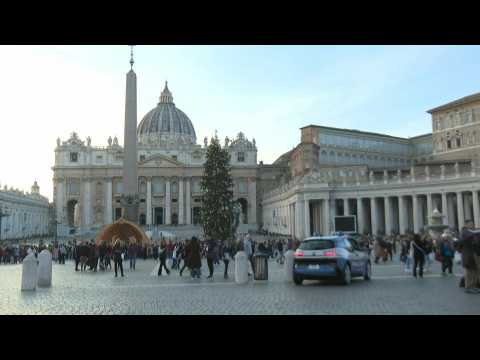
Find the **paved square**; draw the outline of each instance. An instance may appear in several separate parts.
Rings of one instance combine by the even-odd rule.
[[[368,282],[361,279],[355,280],[348,286],[307,281],[301,286],[285,283],[283,279],[283,268],[274,262],[269,262],[269,282],[250,281],[246,286],[234,284],[234,266],[230,265],[228,281],[223,279],[223,263],[216,268],[213,281],[205,278],[207,266],[203,265],[202,280],[192,280],[187,271],[181,278],[176,270],[169,275],[151,276],[150,273],[154,266],[154,260],[137,260],[137,271],[130,271],[126,262],[125,278],[115,279],[112,272],[83,273],[74,271],[74,265],[71,261],[63,265],[53,264],[53,287],[32,292],[20,292],[21,265],[0,265],[0,314],[304,314],[480,314],[480,295],[465,294],[458,286],[461,268],[456,265],[457,276],[441,277],[438,264],[434,264],[431,271],[422,279],[414,279],[403,271],[399,262],[375,265],[373,269],[373,279]]]

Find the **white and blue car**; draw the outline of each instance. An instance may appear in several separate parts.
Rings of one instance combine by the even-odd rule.
[[[294,254],[294,259],[293,278],[295,284],[300,285],[306,280],[339,279],[346,285],[350,284],[353,277],[362,277],[366,280],[370,280],[371,276],[371,263],[368,250],[359,246],[355,240],[347,235],[337,235],[335,236],[311,237],[302,241],[299,247]]]

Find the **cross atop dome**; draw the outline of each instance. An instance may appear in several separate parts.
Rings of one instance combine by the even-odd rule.
[[[168,88],[168,80],[167,82],[166,80],[164,89],[162,92],[160,98],[160,103],[173,103],[173,98],[172,94]]]

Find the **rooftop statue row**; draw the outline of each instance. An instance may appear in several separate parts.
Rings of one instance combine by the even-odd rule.
[[[412,167],[407,170],[403,169],[391,170],[383,170],[383,172],[378,172],[362,170],[358,171],[332,170],[314,170],[287,183],[265,194],[265,198],[278,195],[293,188],[295,185],[306,184],[321,184],[346,186],[359,185],[399,184],[405,184],[417,182],[436,180],[445,180],[458,178],[473,177],[480,175],[472,164],[467,168],[462,170],[457,161],[453,166],[449,166],[447,172],[447,166],[443,165],[428,165],[423,167],[423,171],[419,172],[421,168]]]
[[[60,137],[57,138],[57,147],[68,146],[89,147],[91,147],[91,138],[89,135],[86,139],[86,144],[85,146],[85,142],[81,140],[76,132],[72,132],[69,139],[66,141],[61,141]],[[118,138],[115,136],[112,141],[111,135],[107,140],[108,144],[108,147],[120,147],[118,142]]]

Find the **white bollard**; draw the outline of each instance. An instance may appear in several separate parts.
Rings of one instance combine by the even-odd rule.
[[[285,254],[284,270],[285,272],[285,279],[288,283],[293,281],[293,273],[294,257],[294,253],[292,250],[288,250]]]
[[[246,253],[243,251],[239,251],[235,256],[235,280],[237,284],[244,284],[248,282],[248,263]]]
[[[52,254],[46,249],[42,250],[38,256],[39,265],[38,268],[38,283],[37,283],[39,287],[50,287],[52,282]]]
[[[37,260],[33,253],[29,253],[24,259],[22,263],[22,280],[21,289],[22,291],[26,290],[28,291],[32,290],[36,290],[37,282]]]

